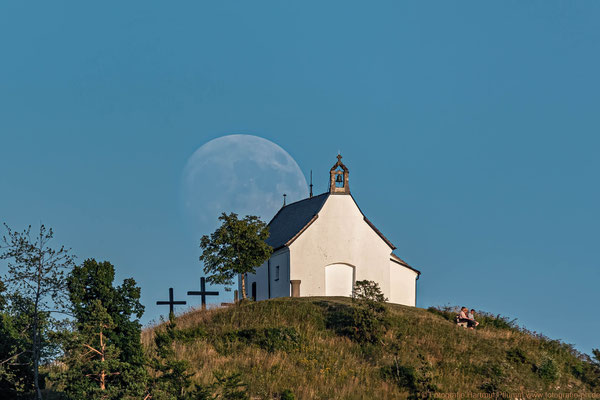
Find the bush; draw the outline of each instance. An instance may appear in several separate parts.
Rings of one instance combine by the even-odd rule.
[[[388,318],[387,309],[384,303],[387,299],[382,294],[378,284],[372,281],[362,280],[364,281],[357,281],[353,290],[353,306],[349,308],[345,306],[342,310],[341,315],[334,315],[332,319],[336,323],[338,333],[345,335],[360,343],[377,343],[381,341],[390,324]]]
[[[389,366],[383,367],[381,370],[381,374],[384,379],[394,382],[399,388],[408,390],[409,391],[416,391],[416,383],[417,379],[416,375],[416,371],[414,367],[399,365],[396,359],[393,364]]]
[[[214,374],[216,382],[212,386],[214,395],[206,399],[239,400],[249,400],[250,398],[247,392],[247,385],[243,382],[239,373],[235,373],[230,375],[226,375],[216,372]]]
[[[384,304],[373,302],[360,301],[351,306],[343,305],[330,305],[327,310],[327,328],[335,330],[338,335],[347,336],[352,340],[361,343],[378,343],[382,340],[384,335],[390,324],[387,315],[387,310]]]
[[[479,388],[483,391],[481,392],[488,393],[488,394],[495,393],[500,391],[500,389],[497,383],[490,381],[492,382],[486,382],[480,385]]]
[[[386,319],[385,311],[385,307],[354,307],[352,315],[352,328],[350,336],[353,340],[362,343],[376,343],[381,341],[389,325]]]
[[[591,362],[587,361],[581,361],[573,366],[571,372],[573,376],[579,379],[593,389],[600,388],[600,366]]]
[[[352,291],[352,296],[353,300],[364,301],[370,301],[380,303],[386,302],[387,300],[381,291],[380,287],[376,282],[367,280],[363,280],[361,281],[356,281],[354,287]]]
[[[418,354],[417,358],[420,364],[418,368],[400,365],[397,358],[394,359],[394,363],[390,366],[382,367],[381,374],[384,379],[393,381],[400,389],[405,389],[410,393],[409,400],[422,399],[431,399],[435,398],[433,394],[438,391],[438,387],[433,382],[432,374],[433,369],[429,362],[428,363],[422,354]]]
[[[443,306],[436,307],[432,306],[427,309],[427,311],[441,317],[446,320],[450,321],[451,322],[455,322],[455,318],[458,313],[457,309],[449,306]]]
[[[479,311],[477,314],[475,319],[480,322],[479,329],[483,328],[492,327],[498,329],[517,331],[520,331],[516,323],[517,319],[513,319],[511,320],[507,317],[497,314],[495,315],[490,313]]]
[[[478,379],[483,382],[479,387],[480,390],[485,393],[492,393],[501,391],[504,389],[501,385],[505,379],[505,372],[503,369],[502,365],[490,360],[476,366],[473,371],[478,375]]]
[[[291,390],[287,389],[286,389],[281,393],[280,398],[282,400],[295,400],[295,397]]]
[[[537,373],[544,381],[549,382],[553,382],[557,380],[559,376],[559,372],[558,368],[556,364],[552,358],[545,358],[539,367],[537,367]]]
[[[300,342],[300,336],[294,328],[288,327],[280,328],[244,329],[229,332],[222,336],[222,340],[225,344],[229,343],[238,342],[255,345],[269,352],[279,351],[277,350],[289,351],[298,347]]]
[[[173,397],[158,398],[157,400],[244,400],[250,400],[247,390],[247,385],[243,382],[239,373],[235,373],[226,375],[217,371],[214,374],[214,383],[207,385],[196,385],[193,390],[182,393],[177,396]]]
[[[208,336],[207,332],[200,326],[192,327],[192,328],[176,330],[175,335],[175,341],[187,343],[192,342],[197,339],[202,339]]]
[[[511,349],[507,350],[507,359],[512,362],[518,364],[524,364],[528,361],[527,357],[525,353],[521,348],[516,347]]]

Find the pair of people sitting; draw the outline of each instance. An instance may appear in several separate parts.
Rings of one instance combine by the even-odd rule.
[[[465,307],[461,307],[461,311],[457,317],[457,323],[466,323],[468,328],[472,329],[480,324],[476,321],[474,317],[475,310],[473,309],[469,310]]]

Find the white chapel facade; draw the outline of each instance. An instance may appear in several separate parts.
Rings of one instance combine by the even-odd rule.
[[[260,300],[278,297],[333,296],[350,296],[355,281],[368,280],[377,282],[390,303],[416,306],[417,283],[420,273],[393,253],[396,248],[369,220],[362,212],[350,192],[349,183],[349,171],[338,154],[338,160],[330,170],[330,186],[328,192],[315,196],[305,199],[283,206],[269,223],[270,236],[266,242],[275,249],[269,260],[256,269],[256,273],[247,275],[246,288],[248,296]]]

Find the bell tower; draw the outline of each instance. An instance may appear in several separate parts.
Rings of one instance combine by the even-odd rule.
[[[329,190],[330,194],[350,194],[349,183],[349,171],[347,167],[341,162],[342,157],[339,153],[337,157],[338,160],[333,166],[330,170],[330,188]]]

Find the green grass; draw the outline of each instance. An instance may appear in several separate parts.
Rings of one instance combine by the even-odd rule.
[[[407,394],[429,389],[438,393],[511,391],[562,392],[594,392],[593,382],[583,375],[592,365],[571,346],[518,327],[509,319],[484,313],[480,315],[481,325],[477,330],[467,330],[453,324],[455,312],[449,309],[423,309],[388,304],[388,331],[379,343],[361,344],[353,341],[336,329],[336,323],[352,304],[348,298],[282,298],[205,311],[199,310],[180,315],[177,320],[181,333],[176,346],[178,356],[191,362],[196,383],[208,384],[214,380],[214,373],[240,373],[252,397],[263,399],[281,398],[283,393],[292,393],[298,399],[382,399],[405,398]],[[145,329],[142,338],[147,350],[151,352],[153,331],[161,326]]]

